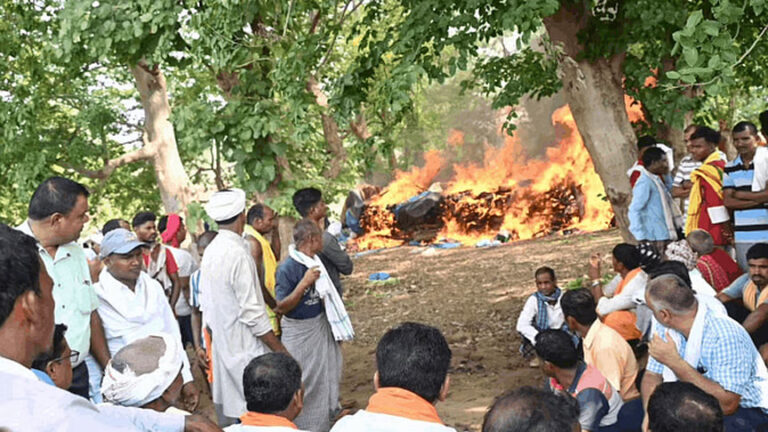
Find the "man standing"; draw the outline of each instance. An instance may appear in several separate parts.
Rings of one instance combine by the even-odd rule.
[[[323,233],[323,248],[319,255],[333,283],[340,295],[343,295],[343,288],[339,274],[350,275],[353,270],[353,264],[349,256],[340,247],[336,238],[325,230],[326,227],[327,207],[322,198],[322,194],[320,190],[313,188],[306,188],[298,191],[293,195],[293,202],[294,206],[301,216],[314,221]]]
[[[685,232],[686,236],[696,229],[703,229],[712,235],[715,245],[722,246],[729,244],[731,239],[728,211],[723,204],[723,176],[725,164],[716,150],[720,140],[720,134],[716,131],[707,127],[699,127],[691,137],[690,151],[695,160],[701,161],[702,165],[691,173],[692,188],[689,197],[689,207],[686,222]]]
[[[744,328],[725,315],[698,301],[693,292],[679,277],[672,275],[663,275],[651,280],[646,291],[646,301],[658,323],[649,348],[650,358],[641,386],[641,392],[646,410],[650,396],[662,381],[683,381],[691,383],[717,398],[725,416],[726,431],[739,431],[754,430],[768,423],[768,372],[765,365]]]
[[[183,219],[178,215],[173,213],[161,217],[158,223],[158,229],[161,234],[161,239],[166,248],[171,252],[178,267],[178,277],[180,285],[180,294],[176,303],[173,307],[180,328],[182,345],[184,348],[188,344],[193,344],[193,334],[191,322],[192,308],[190,304],[191,295],[190,290],[190,277],[198,268],[198,264],[189,252],[179,247],[186,238],[187,232]]]
[[[299,362],[306,391],[303,412],[294,420],[298,427],[316,432],[324,432],[329,429],[331,421],[337,413],[342,367],[342,354],[338,341],[346,339],[336,337],[334,323],[341,321],[327,313],[330,306],[340,303],[340,297],[317,255],[322,247],[322,233],[314,221],[304,219],[296,224],[293,231],[294,244],[290,248],[290,256],[278,267],[276,288],[277,312],[283,314],[283,342],[291,355]]]
[[[73,379],[70,391],[88,399],[89,382],[88,369],[84,361],[89,351],[103,367],[110,359],[100,318],[96,311],[99,303],[91,281],[89,266],[83,251],[77,242],[84,225],[88,220],[88,191],[83,185],[63,177],[53,177],[44,181],[35,191],[30,202],[27,221],[16,228],[36,239],[39,254],[49,274],[54,282],[53,295],[56,302],[55,317],[56,323],[62,323],[68,326],[66,337],[69,346],[80,354],[73,364]]]
[[[206,249],[201,265],[200,279],[201,307],[204,311],[206,323],[212,331],[213,347],[213,375],[212,395],[220,425],[227,426],[235,423],[239,417],[247,412],[242,379],[245,367],[253,358],[270,351],[286,352],[285,348],[273,332],[265,308],[265,303],[259,283],[256,265],[242,236],[246,221],[245,208],[245,194],[240,188],[215,192],[205,207],[206,213],[218,224],[219,232]]]
[[[748,122],[738,122],[732,132],[734,146],[738,152],[738,156],[724,168],[725,175],[723,180],[724,204],[728,209],[733,211],[734,219],[734,239],[737,261],[742,270],[747,271],[749,267],[747,262],[746,255],[751,246],[768,238],[768,208],[764,205],[768,201],[768,197],[763,197],[764,194],[751,192],[755,171],[754,159],[759,139],[755,125]]]
[[[276,335],[280,335],[280,327],[279,318],[274,311],[275,306],[275,276],[277,268],[278,257],[280,257],[281,247],[277,215],[271,208],[263,204],[256,204],[247,211],[247,222],[244,235],[252,256],[256,264],[264,298],[267,305],[267,310],[273,330]],[[263,236],[270,233],[271,243]]]
[[[662,178],[669,170],[666,156],[660,148],[653,147],[645,151],[642,157],[644,165],[637,168],[641,174],[634,186],[632,193],[632,199],[629,209],[630,230],[636,240],[652,242],[658,250],[664,250],[667,244],[678,239],[678,233],[683,228],[682,216]]]
[[[156,215],[151,212],[140,212],[134,216],[132,223],[133,229],[137,236],[139,241],[147,244],[147,249],[143,256],[144,267],[149,276],[160,283],[169,299],[169,304],[174,306],[177,302],[180,294],[181,286],[178,276],[178,266],[174,257],[163,244],[157,242]]]
[[[114,356],[120,349],[138,339],[150,336],[159,332],[172,335],[180,341],[179,328],[170,306],[165,300],[163,290],[159,283],[142,270],[142,248],[147,245],[138,241],[135,234],[121,228],[109,232],[103,241],[101,255],[106,267],[101,273],[99,283],[95,286],[100,302],[98,312],[103,321],[110,353]],[[197,406],[199,393],[195,386],[187,356],[183,355],[184,366],[181,370],[184,384],[182,388],[183,404],[190,412]]]
[[[689,197],[692,186],[690,175],[696,169],[701,166],[701,162],[694,159],[691,153],[690,147],[691,137],[696,130],[698,126],[691,124],[684,129],[684,140],[688,154],[683,157],[677,167],[675,173],[673,180],[671,193],[674,198],[679,198],[683,199],[683,218],[687,215],[689,204]],[[725,160],[725,154],[721,157]]]

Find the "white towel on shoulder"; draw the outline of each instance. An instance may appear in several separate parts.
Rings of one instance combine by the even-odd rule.
[[[331,327],[335,341],[348,341],[354,339],[354,331],[352,327],[351,322],[341,298],[325,268],[322,262],[318,256],[310,257],[296,249],[294,244],[289,245],[289,256],[301,264],[309,268],[318,267],[321,273],[320,277],[315,283],[315,289],[323,301],[327,319]]]

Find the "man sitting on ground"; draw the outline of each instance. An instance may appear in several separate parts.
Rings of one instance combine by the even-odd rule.
[[[693,291],[678,277],[673,275],[661,275],[650,281],[646,293],[646,301],[658,322],[649,349],[651,357],[642,381],[641,392],[647,410],[647,401],[657,386],[663,381],[683,381],[691,383],[717,398],[725,416],[726,430],[734,431],[749,430],[768,423],[768,372],[763,361],[743,327],[725,315],[697,301]]]
[[[647,275],[641,267],[641,254],[635,246],[626,243],[622,243],[614,247],[612,254],[612,262],[613,270],[618,274],[606,285],[601,287],[601,272],[599,255],[590,261],[589,275],[593,282],[591,291],[597,302],[597,313],[601,316],[604,323],[615,330],[633,346],[637,346],[642,336],[641,328],[645,328],[651,317],[639,323],[635,310],[638,304],[642,304]]]
[[[243,374],[243,382],[248,412],[240,417],[241,423],[227,427],[226,432],[288,432],[298,430],[293,421],[302,410],[303,404],[302,372],[298,363],[291,357],[284,353],[267,353],[253,359],[246,367]]]
[[[190,414],[173,406],[181,394],[182,382],[181,371],[183,363],[182,358],[185,354],[179,340],[174,335],[158,334],[136,340],[120,349],[112,358],[107,366],[102,384],[102,391],[105,402],[128,407],[138,407],[167,413]]]
[[[595,367],[603,374],[613,387],[620,390],[620,395],[625,402],[639,398],[640,395],[635,383],[638,372],[638,365],[631,347],[615,330],[602,323],[596,316],[594,299],[589,291],[584,288],[565,292],[561,302],[564,315],[569,328],[583,338],[584,359],[587,364]]]
[[[685,382],[668,382],[658,386],[651,396],[648,404],[649,432],[723,432],[723,412],[716,398],[692,384]]]
[[[56,324],[53,339],[53,346],[52,350],[39,355],[32,363],[31,369],[42,381],[50,384],[65,390],[71,386],[72,378],[72,360],[77,357],[79,353],[71,350],[64,336],[67,326],[63,324]]]
[[[709,233],[703,230],[694,230],[687,237],[688,243],[693,251],[697,253],[698,258],[696,266],[704,279],[718,292],[727,287],[743,274],[738,264],[723,249],[714,247],[714,241]]]
[[[746,285],[734,284],[718,294],[717,298],[724,303],[730,317],[741,323],[750,335],[756,347],[760,348],[768,342],[768,289],[765,289],[768,284],[768,243],[756,243],[747,251],[747,261],[749,265],[750,280]]]
[[[574,397],[578,401],[580,409],[579,422],[583,431],[597,432],[606,427],[616,425],[623,402],[619,393],[594,366],[590,366],[579,360],[577,349],[573,346],[570,336],[562,330],[547,330],[538,334],[536,339],[536,351],[542,361],[542,370],[549,379],[548,384],[552,391],[564,392]]]
[[[579,430],[579,406],[576,400],[565,394],[558,394],[544,389],[525,386],[505,393],[496,399],[484,417],[482,432],[514,432],[575,431]]]
[[[356,432],[360,431],[383,432],[407,431],[418,432],[449,432],[455,429],[444,426],[435,408],[437,401],[444,401],[448,393],[450,380],[448,373],[451,357],[451,351],[444,337],[438,329],[418,323],[404,323],[386,332],[379,342],[376,352],[377,371],[374,376],[374,385],[376,392],[369,400],[368,406],[355,414],[341,418],[332,429],[332,432]]]
[[[169,304],[165,298],[161,285],[141,269],[142,249],[146,244],[138,241],[135,234],[123,229],[117,229],[108,233],[103,242],[101,254],[106,266],[95,289],[100,301],[98,312],[102,319],[110,353],[114,355],[123,347],[136,340],[160,332],[172,335],[181,342],[179,327]],[[184,364],[182,371],[184,384],[182,388],[184,406],[189,410],[194,410],[198,403],[199,393],[194,383],[188,359],[185,353],[182,357]]]
[[[536,335],[541,331],[549,329],[561,329],[565,323],[561,306],[561,290],[557,286],[557,281],[554,270],[545,266],[536,270],[534,275],[537,291],[528,298],[518,318],[516,329],[522,340],[520,352],[531,367],[539,367],[539,361],[535,354],[534,346]]]

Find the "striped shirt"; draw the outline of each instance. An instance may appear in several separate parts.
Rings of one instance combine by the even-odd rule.
[[[768,237],[768,209],[764,204],[750,209],[734,210],[734,240],[738,243],[747,243],[765,241]],[[745,167],[740,156],[727,164],[724,170],[723,189],[733,189],[737,191],[751,191],[754,173],[754,164],[752,163]]]

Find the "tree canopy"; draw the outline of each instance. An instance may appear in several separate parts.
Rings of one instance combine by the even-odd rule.
[[[149,74],[166,77],[170,117],[177,151],[190,182],[208,188],[236,185],[250,192],[268,192],[278,210],[288,211],[290,191],[312,183],[334,196],[353,184],[383,160],[390,169],[398,166],[397,155],[410,163],[414,141],[435,135],[406,132],[429,126],[430,93],[424,91],[466,70],[459,80],[470,96],[487,95],[496,108],[516,105],[524,94],[543,97],[573,87],[567,72],[569,65],[609,64],[617,73],[603,80],[642,102],[648,121],[644,129],[669,137],[696,113],[698,120],[711,121],[738,110],[724,110],[721,103],[761,91],[766,58],[764,0],[655,1],[516,0],[443,2],[434,0],[326,1],[285,0],[268,2],[255,0],[197,1],[40,0],[32,3],[2,0],[0,30],[0,121],[4,123],[0,175],[8,186],[1,191],[2,219],[19,220],[33,187],[50,174],[66,173],[92,186],[96,213],[131,212],[144,208],[159,210],[162,201],[154,186],[160,177],[157,154],[135,159],[124,157],[142,149],[148,102],[138,92],[137,64]],[[599,151],[589,133],[595,126],[576,114],[577,124],[594,159]],[[621,183],[608,196],[616,206],[628,188]],[[608,188],[618,180],[611,179],[598,159],[597,168]],[[626,136],[627,126],[617,125],[608,132]],[[622,165],[628,161],[617,158],[602,165]],[[763,109],[757,103],[740,113]],[[575,38],[564,32],[575,27]]]

